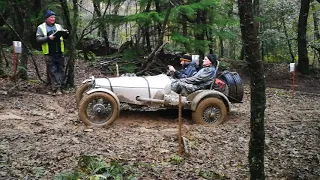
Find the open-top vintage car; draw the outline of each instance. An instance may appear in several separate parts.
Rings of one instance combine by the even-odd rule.
[[[179,95],[171,90],[171,78],[164,74],[155,76],[131,77],[94,78],[93,77],[84,81],[81,86],[77,89],[76,97],[79,113],[79,119],[83,121],[86,125],[93,126],[102,126],[111,124],[118,118],[120,111],[120,103],[125,103],[131,105],[148,106],[152,107],[171,108],[178,108],[179,102]],[[213,78],[211,86],[206,89],[199,90],[185,96],[181,96],[181,100],[183,109],[192,111],[192,120],[198,124],[209,124],[218,125],[223,123],[227,119],[227,114],[231,108],[231,103],[238,103],[242,102],[243,96],[243,88],[239,74],[235,72],[224,71],[218,78]]]

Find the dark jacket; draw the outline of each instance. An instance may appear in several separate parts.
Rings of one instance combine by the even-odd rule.
[[[209,67],[204,67],[200,70],[193,76],[188,78],[180,79],[180,81],[185,83],[195,85],[201,87],[199,88],[204,88],[211,84],[212,82],[212,80],[216,70],[215,71],[215,67],[211,66],[207,66]]]
[[[194,63],[192,62],[190,63],[185,67],[179,71],[175,71],[173,75],[173,78],[179,79],[183,78],[187,78],[192,76],[196,74],[197,72],[197,67],[196,69],[197,65]]]
[[[177,93],[181,93],[183,95],[187,95],[198,90],[203,89],[207,89],[211,85],[216,71],[215,67],[211,66],[207,66],[209,67],[204,67],[195,74],[194,76],[186,78],[180,79],[176,79],[172,81],[171,86],[171,90]]]

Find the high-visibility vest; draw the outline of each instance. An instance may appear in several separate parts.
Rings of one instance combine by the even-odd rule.
[[[49,54],[49,46],[47,42],[42,44],[42,48],[43,54]],[[41,24],[40,27],[45,37],[46,36],[47,36],[46,24],[45,22]],[[60,37],[60,45],[61,51],[63,54],[64,50],[64,44],[63,37]],[[55,24],[55,26],[57,30],[57,31],[62,30],[62,29],[61,25],[57,24]]]

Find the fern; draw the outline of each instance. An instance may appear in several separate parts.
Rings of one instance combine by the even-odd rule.
[[[78,159],[78,165],[76,169],[72,172],[63,172],[58,174],[55,178],[55,180],[77,180],[81,179],[92,180],[100,180],[104,179],[119,180],[126,179],[130,180],[135,178],[139,174],[135,172],[128,167],[120,164],[116,162],[112,162],[108,164],[100,158],[96,156],[87,156],[83,155],[85,156],[80,156]]]

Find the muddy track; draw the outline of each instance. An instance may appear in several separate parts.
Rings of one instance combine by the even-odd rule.
[[[204,126],[195,125],[191,120],[191,112],[183,111],[184,123],[190,126],[191,156],[179,165],[171,164],[169,160],[178,150],[177,137],[177,110],[141,110],[123,108],[118,119],[112,126],[104,128],[94,128],[87,132],[83,131],[87,128],[78,120],[73,91],[63,96],[53,97],[48,95],[29,92],[19,92],[14,96],[0,95],[1,106],[0,115],[0,164],[0,179],[51,179],[58,173],[66,169],[70,169],[76,166],[76,157],[82,154],[93,155],[100,155],[108,161],[120,161],[126,164],[133,164],[141,174],[141,179],[199,179],[203,178],[200,172],[215,173],[227,178],[244,179],[248,177],[248,172],[247,153],[248,155],[250,105],[248,87],[246,89],[244,104],[233,104],[231,112],[226,123],[218,127]],[[293,98],[289,91],[277,89],[267,89],[266,128],[266,174],[269,179],[279,179],[299,176],[309,179],[318,179],[320,175],[319,163],[320,111],[320,95],[297,92]],[[147,167],[136,165],[140,163],[148,164]],[[39,168],[42,172],[41,176],[37,175]]]
[[[120,116],[113,125],[103,128],[92,128],[88,130],[78,118],[77,111],[75,104],[74,89],[64,95],[56,97],[46,95],[46,89],[37,81],[21,84],[14,92],[6,93],[13,86],[10,81],[0,79],[0,143],[0,179],[51,179],[60,172],[74,168],[80,155],[99,155],[108,162],[117,161],[129,166],[139,173],[139,179],[247,179],[249,175],[247,154],[250,136],[250,97],[248,84],[245,88],[244,104],[233,104],[227,122],[217,127],[195,125],[191,120],[191,112],[183,111],[184,122],[191,129],[187,135],[190,140],[191,154],[181,163],[177,165],[170,161],[171,157],[178,151],[177,130],[177,110],[167,110],[129,109],[124,106],[120,112]],[[302,80],[301,77],[297,83],[297,91],[292,98],[290,90],[290,80],[284,81],[275,78],[274,81],[268,83],[283,89],[267,88],[267,105],[265,115],[265,131],[266,135],[265,154],[265,170],[267,179],[320,179],[320,111],[319,78]],[[77,84],[91,75],[102,77],[99,72],[78,62],[76,69]],[[39,64],[44,61],[38,58]],[[32,79],[32,68],[29,73]],[[40,74],[45,74],[43,70]],[[270,74],[275,75],[274,71]]]

